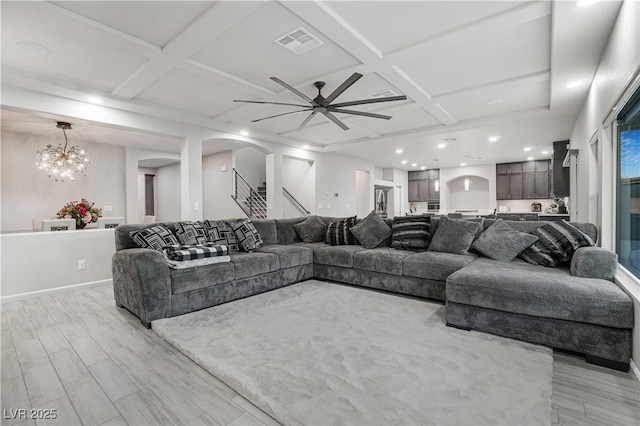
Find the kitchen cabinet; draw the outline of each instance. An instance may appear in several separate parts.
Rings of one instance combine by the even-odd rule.
[[[408,202],[416,202],[439,201],[439,184],[435,184],[439,179],[439,169],[429,169],[431,170],[419,171],[410,171],[408,174]]]
[[[561,141],[553,142],[553,155],[551,165],[551,192],[553,192],[556,197],[565,197],[570,195],[570,167],[563,167],[563,162],[568,150],[569,142],[568,140],[566,141]]]
[[[521,199],[536,199],[549,197],[549,176],[550,160],[540,160],[534,161],[496,164],[496,194],[498,200]]]
[[[534,213],[498,213],[497,216],[503,220],[524,221],[538,221],[539,219],[538,214]]]

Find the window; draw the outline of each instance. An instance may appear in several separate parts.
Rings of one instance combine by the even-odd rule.
[[[619,256],[620,263],[637,276],[640,277],[640,88],[621,111],[617,119],[618,139],[618,161],[616,221],[617,220],[616,250]]]

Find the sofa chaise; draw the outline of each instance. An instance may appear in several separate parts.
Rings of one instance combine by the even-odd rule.
[[[153,225],[122,225],[115,230],[116,250],[112,264],[114,292],[117,305],[134,313],[147,328],[153,320],[179,315],[274,289],[313,278],[361,286],[445,302],[447,325],[464,329],[481,331],[585,354],[587,361],[627,371],[631,354],[631,333],[633,325],[632,299],[613,282],[617,258],[613,252],[597,247],[584,247],[577,250],[569,266],[552,268],[529,264],[517,258],[510,262],[500,262],[471,253],[457,254],[434,251],[417,252],[390,248],[389,241],[369,250],[359,245],[330,245],[323,242],[303,242],[294,228],[307,217],[289,219],[268,219],[251,221],[265,244],[254,252],[230,253],[230,262],[177,270],[169,268],[161,252],[138,247],[128,233]],[[531,232],[548,222],[503,221],[519,232]],[[596,242],[598,229],[590,223],[570,223]],[[431,233],[438,231],[438,218],[431,221]],[[489,228],[495,221],[487,218],[480,229]],[[326,225],[338,218],[319,217]],[[170,229],[175,229],[176,223],[164,223]]]

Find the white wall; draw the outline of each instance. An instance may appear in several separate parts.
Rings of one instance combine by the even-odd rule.
[[[181,195],[181,165],[177,163],[166,166],[157,168],[156,171],[155,188],[157,196],[155,218],[157,222],[176,221],[181,220],[181,207],[180,203]]]
[[[496,164],[484,165],[446,168],[440,168],[440,209],[446,211],[461,208],[451,204],[451,192],[448,184],[453,181],[461,177],[476,176],[488,180],[488,191],[485,193],[488,204],[485,203],[487,211],[492,211],[497,207],[496,198]],[[468,207],[472,209],[477,207]]]
[[[315,214],[316,206],[316,195],[315,191],[316,185],[316,169],[314,161],[287,156],[283,156],[282,179],[282,185],[309,211]],[[304,216],[305,215],[288,197],[284,197],[283,206],[283,217],[287,218]]]
[[[235,168],[247,181],[255,189],[263,185],[266,180],[266,154],[256,149],[249,147],[234,150],[235,160]]]
[[[356,215],[356,191],[355,170],[368,170],[371,176],[374,172],[373,163],[334,153],[326,153],[317,155],[316,172],[317,215],[343,217]],[[371,181],[369,195],[369,211],[373,209],[374,201],[373,181]],[[334,196],[336,192],[338,196]]]
[[[489,209],[490,205],[489,194],[489,181],[482,177],[466,175],[458,177],[446,183],[447,189],[449,196],[449,202],[448,209],[452,210],[457,209]],[[468,179],[469,185],[468,192],[465,188],[465,181]]]
[[[233,154],[231,150],[203,157],[203,218],[208,219],[221,219],[246,216],[243,212],[231,197],[233,190]]]
[[[86,150],[91,161],[85,176],[80,175],[73,181],[58,182],[34,166],[36,151],[43,148],[48,144],[57,144],[60,138],[39,136],[2,131],[1,158],[2,232],[33,230],[32,219],[52,218],[61,207],[68,202],[85,198],[102,208],[106,205],[112,205],[112,212],[102,212],[106,216],[125,216],[125,189],[124,148],[112,145],[93,143],[80,143]],[[73,133],[69,132],[70,143],[73,143]]]
[[[367,216],[371,211],[370,201],[371,181],[369,171],[357,170],[355,171],[356,177],[356,212],[357,216],[362,218]]]
[[[580,194],[571,194],[572,204],[571,215],[574,220],[595,222],[600,210],[601,234],[601,242],[603,247],[615,249],[615,172],[616,150],[611,126],[605,128],[602,123],[617,100],[623,93],[629,80],[640,67],[640,2],[627,0],[622,5],[615,26],[600,63],[583,108],[577,119],[570,138],[571,149],[579,149],[578,170],[580,185]],[[634,300],[635,315],[633,334],[633,359],[636,366],[640,365],[640,281],[619,271],[615,280],[624,287]],[[598,162],[594,161],[594,156],[590,151],[589,142],[594,132],[598,140],[597,154]],[[600,191],[599,205],[595,204]],[[576,173],[575,165],[572,169],[572,176]],[[600,175],[600,181],[592,177]]]
[[[74,231],[4,234],[0,236],[2,247],[1,291],[3,300],[8,296],[41,291],[59,287],[102,281],[111,279],[111,258],[115,250],[114,229],[86,229]],[[86,270],[78,271],[77,262],[82,259],[86,261]]]

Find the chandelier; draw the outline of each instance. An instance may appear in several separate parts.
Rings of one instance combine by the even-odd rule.
[[[44,149],[38,150],[36,154],[36,167],[47,172],[49,177],[53,177],[57,181],[59,180],[64,181],[65,179],[74,180],[77,173],[85,175],[87,166],[90,162],[86,155],[86,153],[80,146],[76,145],[67,150],[68,140],[65,130],[71,130],[71,124],[64,122],[57,122],[56,127],[62,130],[64,135],[65,141],[64,148],[61,143],[54,147],[50,144]]]

